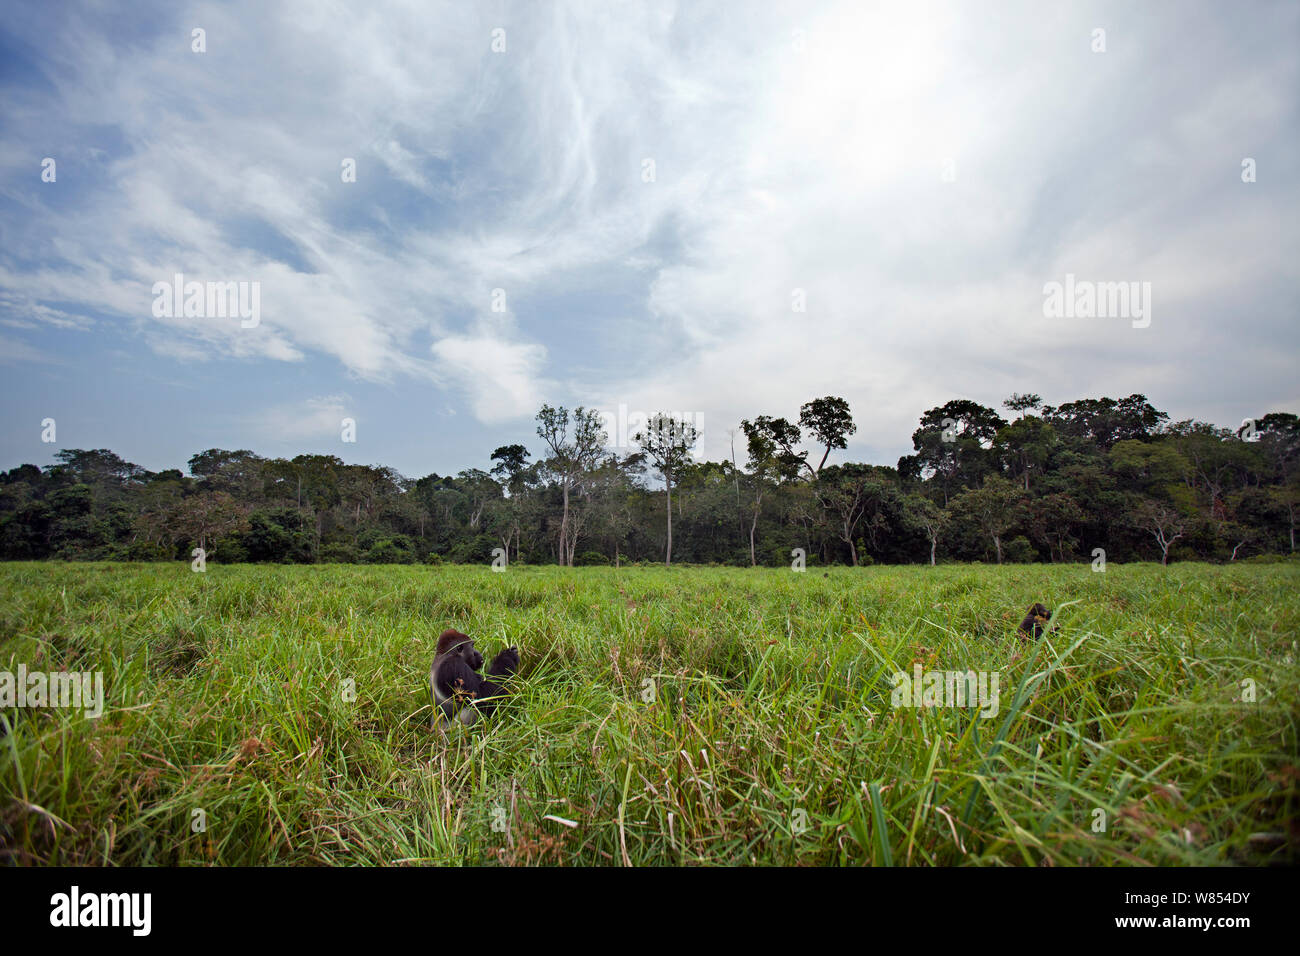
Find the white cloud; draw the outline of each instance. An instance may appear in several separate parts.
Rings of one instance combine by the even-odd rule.
[[[514,343],[482,334],[470,336],[449,336],[435,343],[431,349],[440,362],[439,373],[461,388],[466,394],[476,417],[482,422],[492,424],[531,417],[547,398],[538,377],[546,357],[546,350],[541,345]]]
[[[528,418],[542,401],[701,411],[706,455],[724,454],[728,426],[759,413],[796,415],[800,403],[827,393],[848,397],[862,426],[856,446],[896,457],[924,408],[958,395],[994,402],[1012,391],[1040,390],[1049,400],[1149,389],[1158,405],[1202,404],[1196,414],[1225,416],[1227,403],[1207,400],[1195,367],[1265,403],[1293,396],[1287,373],[1267,359],[1294,352],[1295,332],[1273,316],[1250,335],[1225,336],[1221,302],[1255,313],[1257,290],[1271,282],[1296,291],[1296,220],[1280,214],[1298,195],[1279,167],[1295,146],[1296,63],[1284,48],[1297,14],[1275,7],[1247,19],[1201,7],[1174,14],[1115,7],[1108,18],[1111,53],[1090,53],[1090,8],[924,3],[878,7],[849,2],[777,7],[511,5],[477,13],[461,4],[384,5],[363,16],[336,17],[323,8],[189,7],[176,22],[205,15],[210,53],[196,57],[168,31],[126,46],[75,24],[48,43],[64,123],[117,128],[130,149],[110,152],[105,183],[74,208],[50,205],[30,233],[38,267],[0,266],[22,321],[67,325],[71,303],[133,323],[160,354],[188,361],[216,355],[289,361],[328,354],[348,376],[378,382],[435,381],[463,394],[480,423]],[[588,354],[580,332],[550,349],[553,322],[529,297],[631,263],[645,285],[615,289],[641,313],[587,318],[634,330],[619,356]],[[1043,320],[1041,285],[1069,271],[1101,280],[1152,280],[1157,312],[1149,330]],[[260,328],[151,318],[148,288],[179,270],[195,278],[262,282]],[[1187,40],[1224,30],[1225,17],[1263,47],[1242,52],[1221,45],[1209,70]],[[16,121],[49,123],[40,93],[14,91]],[[488,324],[489,291],[500,286],[511,296],[510,322]],[[1261,154],[1261,183],[1235,181],[1241,156]],[[4,148],[0,168],[29,176],[30,155]],[[339,182],[342,157],[358,159],[358,183]],[[508,53],[490,52],[490,30],[507,28]],[[791,312],[791,289],[806,290],[808,312]],[[641,182],[643,159],[655,160],[656,181]],[[946,159],[955,162],[956,182],[939,180]]]
[[[246,429],[252,434],[269,441],[291,444],[332,438],[338,439],[342,432],[342,421],[349,417],[361,425],[353,399],[345,394],[311,397],[303,402],[273,407],[257,414],[245,423]]]

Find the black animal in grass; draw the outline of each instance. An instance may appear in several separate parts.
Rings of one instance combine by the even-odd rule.
[[[495,656],[485,675],[476,673],[484,664],[484,657],[474,646],[473,640],[467,635],[449,628],[439,638],[434,661],[430,671],[430,687],[435,701],[430,728],[457,720],[467,726],[472,725],[480,715],[490,715],[507,691],[501,682],[513,675],[519,667],[519,653],[516,647],[505,648]]]
[[[1041,603],[1035,603],[1029,608],[1025,617],[1019,625],[1019,630],[1023,635],[1037,639],[1047,630],[1046,626],[1050,620],[1052,612]],[[1056,627],[1050,630],[1055,631]]]

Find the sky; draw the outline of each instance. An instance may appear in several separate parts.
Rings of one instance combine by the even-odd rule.
[[[859,430],[837,459],[895,464],[924,410],[960,397],[996,407],[1013,392],[1037,392],[1048,404],[1141,392],[1172,417],[1232,426],[1269,411],[1299,412],[1300,3],[706,3],[702,2],[254,3],[22,3],[7,5],[0,40],[0,468],[51,463],[58,448],[107,448],[151,470],[179,467],[204,448],[247,448],[264,455],[333,454],[348,462],[391,465],[410,477],[489,467],[491,450],[517,441],[540,453],[534,418],[542,403],[602,409],[616,425],[610,445],[624,451],[640,415],[663,411],[689,416],[700,430],[699,458],[745,457],[739,421],[762,414],[796,419],[801,404],[826,394],[847,398]],[[193,314],[166,314],[176,273],[186,282],[235,283],[259,301],[256,323],[197,304]],[[1051,313],[1046,288],[1073,283],[1137,283],[1129,311]]]

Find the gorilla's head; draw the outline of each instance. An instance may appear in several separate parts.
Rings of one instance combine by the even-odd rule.
[[[483,655],[475,649],[472,638],[456,630],[448,629],[442,633],[439,639],[436,652],[438,658],[442,658],[448,655],[457,656],[461,658],[471,670],[477,670],[481,668],[484,662]]]

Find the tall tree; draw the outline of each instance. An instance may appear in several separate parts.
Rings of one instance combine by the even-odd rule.
[[[671,565],[673,537],[672,520],[672,487],[675,476],[689,461],[690,452],[698,439],[699,432],[691,422],[661,413],[655,413],[645,429],[634,434],[633,439],[657,470],[665,483],[667,498],[667,539],[665,555],[665,566]]]
[[[853,421],[848,403],[843,398],[828,396],[805,404],[801,407],[799,425],[811,432],[824,447],[824,452],[818,465],[813,471],[814,479],[818,476],[832,449],[847,449],[847,436],[856,433],[857,428]]]
[[[1018,517],[1018,508],[1024,499],[1024,493],[1013,484],[1000,476],[988,475],[981,487],[967,490],[953,502],[954,510],[969,515],[994,544],[998,564],[1003,563],[1002,539],[1014,527]]]
[[[1037,416],[1026,415],[998,430],[993,443],[994,448],[1000,456],[1008,473],[1021,479],[1025,492],[1030,491],[1030,475],[1040,473],[1046,468],[1049,458],[1058,444],[1054,429]]]
[[[1040,396],[1034,393],[1029,393],[1022,395],[1018,393],[1014,393],[1003,402],[1003,406],[1011,411],[1021,413],[1022,418],[1028,411],[1034,411],[1042,406],[1042,400]]]
[[[833,523],[839,540],[848,545],[852,566],[859,566],[859,557],[856,542],[857,531],[864,518],[871,514],[871,521],[881,521],[881,514],[872,509],[873,500],[878,500],[882,492],[876,477],[874,466],[852,463],[828,467],[813,489]]]
[[[1142,394],[1134,394],[1118,401],[1105,397],[1098,399],[1083,399],[1056,407],[1043,406],[1041,410],[1043,418],[1063,436],[1081,439],[1107,452],[1116,442],[1128,439],[1149,440],[1168,419],[1168,415],[1155,409]]]
[[[1188,526],[1188,519],[1186,514],[1171,503],[1157,499],[1138,495],[1130,506],[1130,519],[1134,527],[1145,531],[1153,536],[1161,550],[1161,565],[1167,565],[1169,552],[1174,542],[1183,536]]]
[[[907,511],[912,525],[923,532],[930,546],[929,555],[929,562],[932,567],[936,565],[937,546],[950,519],[949,513],[937,506],[934,502],[922,495],[916,493],[907,496]]]
[[[539,422],[537,433],[551,453],[544,465],[555,477],[562,493],[563,509],[559,534],[559,563],[572,566],[580,528],[574,521],[571,512],[571,497],[582,478],[596,466],[602,455],[607,437],[598,411],[577,407],[573,413],[573,435],[569,436],[570,415],[564,407],[554,408],[545,403],[535,418]]]
[[[779,450],[770,426],[763,424],[760,416],[760,422],[756,424],[747,420],[742,421],[742,429],[747,437],[749,482],[751,486],[751,500],[749,534],[749,546],[751,566],[756,566],[756,532],[764,496],[769,486],[779,481],[784,477],[792,477],[796,466],[792,457]],[[786,455],[784,464],[781,455]]]
[[[993,453],[989,451],[997,434],[1007,423],[992,409],[968,400],[955,400],[928,410],[921,416],[920,427],[912,434],[915,456],[904,456],[898,463],[899,472],[916,480],[936,479],[946,508],[950,499],[960,488],[976,486],[984,476],[996,470]]]
[[[748,436],[752,434],[760,435],[764,441],[771,445],[773,458],[782,477],[792,477],[797,474],[800,468],[806,468],[810,478],[816,478],[816,472],[807,461],[807,452],[796,451],[796,446],[802,441],[800,427],[783,418],[775,418],[761,414],[752,421],[742,421],[742,428]]]
[[[492,474],[504,483],[508,495],[502,505],[504,528],[503,546],[508,555],[512,535],[515,543],[515,558],[519,559],[522,529],[522,518],[527,504],[526,497],[536,477],[536,467],[528,464],[529,453],[525,446],[518,444],[498,447],[492,454],[490,459],[498,463],[491,469]]]
[[[247,517],[236,501],[226,492],[206,492],[188,497],[179,503],[171,518],[171,526],[206,552],[211,552],[209,545],[222,537],[247,527]]]

